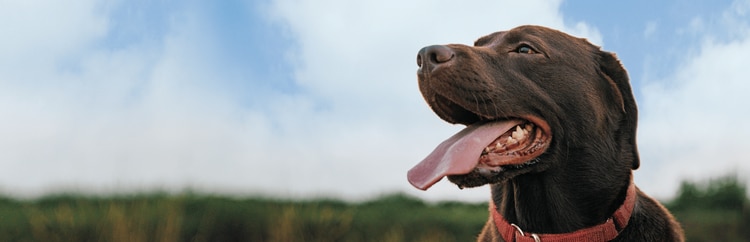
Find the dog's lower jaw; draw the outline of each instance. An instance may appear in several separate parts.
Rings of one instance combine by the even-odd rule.
[[[478,167],[468,174],[447,176],[449,181],[457,185],[460,189],[467,188],[478,187],[480,186],[504,183],[517,176],[521,176],[528,173],[536,173],[543,172],[549,166],[541,158],[537,157],[520,165],[513,165],[501,166],[494,169],[489,169]]]
[[[457,185],[459,189],[469,188],[483,186],[492,182],[486,177],[482,175],[477,172],[472,172],[472,173],[461,175],[454,175],[448,176],[449,181]]]

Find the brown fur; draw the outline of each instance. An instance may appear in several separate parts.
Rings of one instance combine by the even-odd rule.
[[[586,41],[555,30],[537,26],[521,26],[508,31],[498,32],[482,37],[472,46],[456,44],[424,47],[419,54],[420,69],[418,73],[420,90],[428,103],[438,116],[451,123],[468,124],[490,120],[525,117],[535,117],[546,121],[551,128],[552,142],[537,164],[505,170],[491,177],[479,175],[476,171],[465,175],[448,176],[451,181],[463,187],[491,185],[493,201],[505,219],[520,226],[525,231],[536,233],[566,233],[603,223],[622,203],[633,172],[640,164],[636,142],[637,109],[626,71],[613,53],[606,52]],[[614,241],[683,241],[682,229],[665,208],[639,190],[636,205],[628,225]],[[479,237],[478,241],[503,241],[490,218]],[[527,49],[520,47],[529,47],[533,52],[523,54]]]

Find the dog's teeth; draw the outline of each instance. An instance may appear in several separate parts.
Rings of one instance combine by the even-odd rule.
[[[501,142],[497,142],[495,146],[495,152],[501,152],[505,150],[505,145]]]
[[[512,133],[512,137],[517,140],[521,140],[525,138],[525,135],[523,131],[520,126],[516,126],[516,130]]]
[[[533,127],[533,124],[529,123],[525,125],[524,130],[528,132],[532,131]]]
[[[489,147],[485,147],[484,152],[485,153],[490,153],[490,151],[491,151]]]
[[[506,142],[507,146],[508,145],[516,144],[517,142],[517,140],[512,137],[508,137],[507,141]]]

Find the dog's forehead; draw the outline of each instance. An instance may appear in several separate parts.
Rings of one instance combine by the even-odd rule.
[[[477,39],[474,44],[475,47],[483,46],[510,45],[521,43],[531,44],[536,45],[538,51],[552,51],[552,49],[581,49],[588,50],[599,49],[599,47],[593,45],[585,39],[574,37],[563,32],[545,27],[532,25],[524,25],[508,30],[495,32]],[[559,48],[563,46],[579,46],[575,48]]]
[[[506,31],[498,31],[485,36],[480,37],[480,38],[475,41],[474,46],[484,46],[489,44],[500,38],[508,32]]]
[[[545,27],[540,26],[528,25],[524,25],[508,30],[495,32],[485,36],[481,37],[475,41],[474,46],[484,46],[492,44],[494,42],[506,39],[512,39],[509,41],[517,41],[518,38],[522,38],[525,36],[534,35],[538,35],[544,32],[555,32],[550,29]]]

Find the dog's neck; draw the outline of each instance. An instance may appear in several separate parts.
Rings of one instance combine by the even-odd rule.
[[[622,177],[628,180],[619,180],[616,190],[611,187],[597,187],[596,184],[608,184],[583,181],[584,180],[568,181],[559,180],[569,177],[576,179],[584,179],[591,176],[550,176],[548,172],[545,174],[530,174],[522,175],[500,184],[492,185],[493,201],[498,213],[507,221],[516,225],[526,231],[542,234],[566,233],[600,224],[610,218],[613,214],[624,202],[631,178]]]

